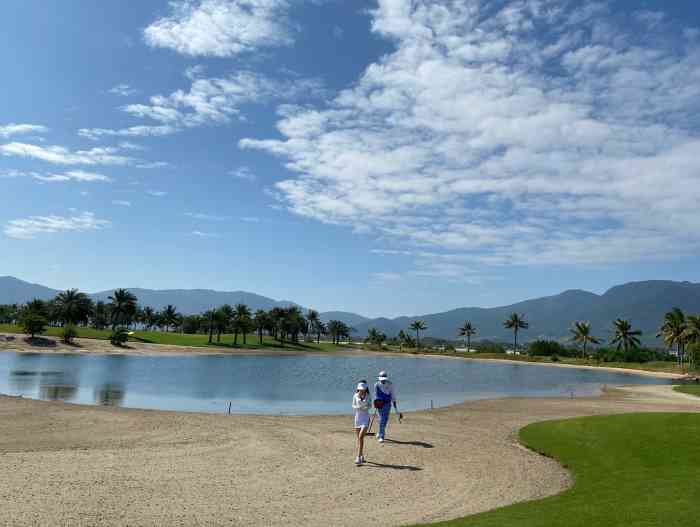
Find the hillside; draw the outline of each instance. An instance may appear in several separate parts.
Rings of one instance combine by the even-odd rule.
[[[540,338],[562,338],[568,336],[568,329],[573,321],[584,320],[591,322],[595,336],[607,338],[612,321],[617,317],[628,318],[635,328],[642,329],[646,343],[658,342],[655,336],[664,314],[673,307],[679,307],[688,313],[700,313],[700,284],[668,281],[647,281],[630,283],[614,287],[601,295],[579,290],[570,290],[557,295],[529,300],[506,306],[493,308],[462,308],[441,313],[391,319],[375,319],[357,326],[358,334],[365,334],[370,327],[374,327],[390,335],[395,335],[401,329],[406,330],[412,320],[423,319],[428,327],[425,336],[448,338],[456,338],[458,327],[466,320],[470,320],[478,330],[477,338],[509,341],[512,337],[510,332],[504,329],[502,323],[511,312],[523,313],[531,328],[522,333],[522,341]]]
[[[658,343],[655,336],[664,314],[673,307],[679,307],[688,313],[700,313],[700,283],[665,281],[646,281],[629,283],[613,287],[601,295],[581,290],[568,290],[557,295],[522,301],[513,305],[491,308],[468,307],[437,313],[407,317],[370,319],[354,313],[339,311],[320,312],[322,320],[339,319],[358,330],[354,336],[364,336],[372,326],[393,337],[401,330],[406,330],[414,319],[423,319],[428,327],[425,336],[456,339],[458,327],[466,320],[470,320],[478,330],[477,339],[509,340],[512,335],[501,326],[504,319],[512,312],[523,314],[530,324],[530,329],[522,333],[522,341],[540,338],[563,338],[568,336],[568,329],[575,320],[586,320],[592,323],[595,336],[607,338],[612,320],[618,317],[628,318],[635,328],[643,329],[645,343]],[[184,314],[198,313],[220,305],[244,303],[254,310],[294,305],[289,301],[281,301],[244,291],[227,292],[198,289],[155,290],[138,288],[130,288],[142,304],[158,309],[171,304]],[[12,277],[0,277],[0,304],[25,302],[34,298],[51,299],[58,291],[43,286],[22,281]],[[112,290],[91,294],[92,299],[106,301]]]

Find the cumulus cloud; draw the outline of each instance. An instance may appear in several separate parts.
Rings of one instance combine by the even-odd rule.
[[[230,219],[230,216],[211,215],[213,214],[204,213],[186,212],[185,216],[198,220],[207,221],[213,221],[220,222],[225,221]]]
[[[700,109],[700,46],[679,32],[669,33],[660,15],[643,12],[620,21],[607,4],[552,0],[514,0],[496,3],[479,0],[380,0],[372,15],[372,31],[394,42],[395,50],[369,66],[357,82],[325,106],[281,107],[277,127],[283,138],[241,140],[240,147],[264,150],[282,158],[293,175],[275,185],[276,196],[295,213],[329,223],[346,225],[396,242],[453,253],[484,264],[602,262],[648,259],[679,252],[694,253],[700,247],[700,216],[697,212],[700,184],[700,131],[695,117]],[[442,274],[450,274],[450,267],[442,265]]]
[[[92,212],[85,212],[72,216],[33,216],[26,218],[12,220],[7,223],[4,229],[4,234],[10,238],[21,239],[31,239],[40,234],[73,231],[83,232],[87,231],[104,229],[112,225],[109,221],[97,218]]]
[[[40,160],[54,164],[67,165],[127,165],[132,163],[134,159],[118,154],[118,149],[109,147],[98,147],[88,150],[71,151],[65,147],[57,146],[43,146],[24,143],[14,142],[0,145],[0,153],[6,156],[26,157]]]
[[[217,238],[221,236],[217,233],[209,232],[205,232],[196,230],[191,233],[195,236],[203,238]]]
[[[144,30],[144,39],[151,46],[172,49],[184,55],[201,56],[230,57],[262,47],[270,47],[288,45],[293,41],[290,26],[287,22],[287,16],[290,5],[289,0],[179,0],[170,2],[170,14],[155,21]]]
[[[112,200],[112,204],[118,206],[127,207],[131,207],[132,204],[131,201],[125,200]]]
[[[125,97],[131,96],[137,94],[138,90],[134,88],[127,84],[119,84],[110,89],[109,93],[120,96]]]
[[[110,182],[113,180],[109,177],[98,173],[75,170],[57,174],[47,174],[43,175],[39,174],[34,174],[33,177],[38,180],[44,182],[67,182],[71,181],[78,182]]]
[[[187,75],[191,82],[189,90],[178,90],[168,95],[157,95],[150,97],[148,104],[132,104],[124,106],[122,110],[137,118],[155,121],[157,125],[144,125],[114,130],[101,128],[79,129],[79,135],[95,140],[103,136],[118,136],[125,137],[170,135],[184,129],[210,124],[227,124],[233,119],[244,119],[241,115],[241,106],[252,103],[259,103],[275,99],[289,100],[299,97],[317,97],[324,93],[323,83],[317,79],[290,78],[284,79],[272,79],[250,71],[243,71],[224,77],[214,78],[198,77],[204,71],[200,68],[189,68]]]
[[[11,123],[6,125],[0,125],[0,137],[6,138],[15,135],[35,133],[39,134],[48,132],[48,128],[42,125],[22,124]]]
[[[230,171],[229,174],[233,176],[234,178],[243,180],[251,182],[256,181],[257,177],[248,166],[242,166],[237,168]]]

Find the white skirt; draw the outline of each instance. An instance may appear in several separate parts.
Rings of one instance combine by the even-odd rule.
[[[369,421],[370,417],[368,412],[356,412],[354,416],[354,428],[360,428],[365,427],[365,428],[369,426]]]

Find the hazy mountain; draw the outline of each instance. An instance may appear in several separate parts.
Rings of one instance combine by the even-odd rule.
[[[557,295],[520,302],[512,305],[493,308],[461,308],[441,313],[391,319],[375,319],[356,326],[357,335],[364,335],[370,327],[374,327],[393,337],[402,328],[405,332],[412,321],[418,319],[424,320],[428,328],[424,335],[433,337],[456,338],[459,326],[466,320],[470,320],[478,330],[477,338],[510,341],[512,333],[504,329],[502,323],[511,312],[523,313],[531,328],[522,332],[521,341],[531,340],[542,337],[558,339],[568,337],[568,331],[573,321],[584,320],[591,322],[595,336],[605,338],[609,337],[612,321],[619,317],[629,319],[635,328],[643,330],[645,343],[658,342],[655,336],[665,313],[676,306],[690,313],[700,313],[700,284],[668,281],[647,281],[630,283],[614,287],[601,295],[579,290],[570,290]]]
[[[355,327],[359,325],[370,321],[371,319],[354,313],[341,311],[329,311],[320,313],[320,317],[323,322],[326,323],[331,320],[336,320],[341,321],[350,326]]]
[[[320,312],[323,322],[336,318],[357,329],[355,336],[364,336],[369,328],[374,327],[393,337],[402,329],[406,331],[413,320],[420,319],[425,321],[428,328],[424,336],[456,338],[458,327],[467,319],[477,327],[477,338],[510,341],[511,335],[501,324],[511,312],[522,313],[530,324],[530,329],[522,332],[522,342],[540,337],[561,339],[568,336],[568,330],[574,320],[586,320],[591,322],[595,336],[607,338],[612,321],[617,317],[628,318],[634,327],[643,331],[646,343],[658,342],[655,337],[664,314],[673,307],[679,307],[688,313],[700,313],[700,283],[664,281],[647,281],[630,283],[614,287],[601,295],[579,290],[569,290],[557,295],[528,300],[507,306],[491,308],[460,308],[445,312],[408,317],[370,319],[354,313],[339,311]],[[158,309],[172,303],[183,314],[199,313],[226,303],[233,305],[242,302],[254,310],[294,305],[289,301],[281,301],[244,291],[224,292],[209,290],[156,290],[132,288],[140,303]],[[26,302],[34,298],[51,299],[58,291],[39,285],[27,283],[12,277],[0,277],[0,304]],[[91,294],[92,299],[106,301],[112,290]]]
[[[10,276],[4,276],[0,278],[0,304],[18,304],[26,302],[36,298],[46,300],[53,298],[59,292],[50,288],[37,284],[29,283]]]
[[[161,309],[169,304],[175,306],[180,313],[187,314],[200,313],[225,304],[235,305],[240,303],[248,306],[253,312],[258,309],[270,310],[275,307],[289,307],[293,302],[275,300],[264,296],[242,291],[227,292],[199,289],[185,290],[181,289],[171,290],[154,290],[138,288],[126,288],[137,297],[140,305],[153,307],[155,309]],[[95,300],[107,301],[113,290],[109,290],[89,295]]]

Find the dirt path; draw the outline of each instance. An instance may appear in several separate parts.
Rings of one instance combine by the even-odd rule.
[[[355,526],[358,511],[385,511],[385,526],[452,518],[559,492],[569,484],[568,474],[554,462],[525,450],[514,441],[516,430],[533,421],[583,415],[638,411],[699,411],[700,399],[685,398],[665,386],[628,388],[596,399],[509,399],[471,402],[444,409],[409,414],[403,424],[390,426],[390,441],[381,446],[370,440],[366,466],[357,469],[352,462],[353,439],[349,417],[271,417],[207,415],[91,407],[0,397],[0,499],[3,503],[0,525],[141,526],[254,525]]]

